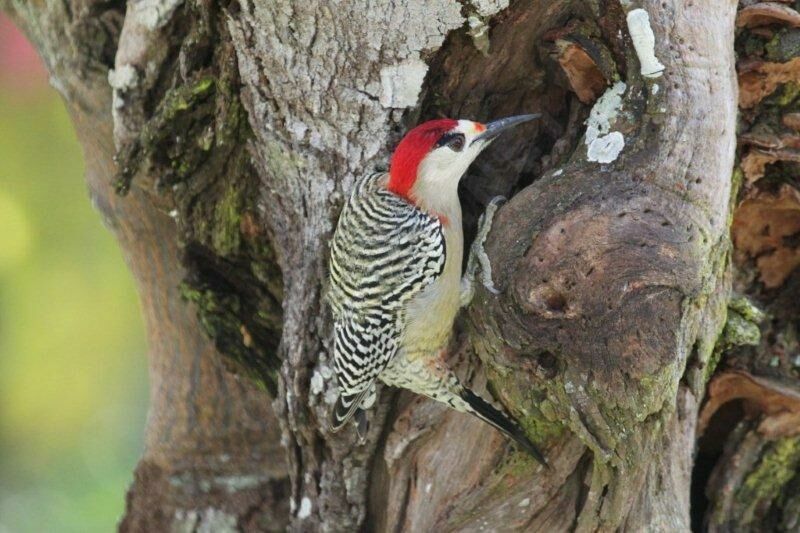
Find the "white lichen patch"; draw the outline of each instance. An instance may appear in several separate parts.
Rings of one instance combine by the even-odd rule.
[[[588,145],[597,138],[602,135],[608,134],[622,107],[622,97],[626,89],[626,83],[618,81],[603,94],[597,101],[593,107],[587,120],[586,143]]]
[[[588,148],[587,156],[590,161],[606,164],[615,161],[624,147],[625,143],[622,133],[615,131],[603,136],[599,137],[592,142]]]
[[[467,19],[469,29],[468,32],[476,49],[485,55],[488,55],[490,51],[489,26],[484,18],[481,17],[476,14],[472,14]]]
[[[264,475],[242,475],[238,476],[218,476],[214,478],[214,485],[221,487],[230,494],[244,490],[255,489],[261,484],[269,481],[269,477]]]
[[[324,398],[324,402],[329,405],[333,406],[336,402],[338,398],[338,393],[335,387],[331,387],[325,394]]]
[[[135,87],[138,81],[138,74],[136,70],[132,65],[127,64],[121,66],[117,69],[113,69],[108,72],[108,82],[111,87],[116,90],[125,91],[129,90]]]
[[[323,400],[326,404],[331,405],[335,404],[338,395],[336,386],[329,387],[326,391],[326,383],[330,381],[334,376],[333,369],[327,364],[323,362],[318,365],[313,374],[310,381],[310,390],[313,395],[319,395],[324,393]]]
[[[307,497],[303,497],[301,501],[300,507],[298,511],[297,517],[300,519],[304,519],[309,517],[311,515],[312,505],[311,499]]]
[[[141,24],[151,31],[159,28],[165,25],[170,19],[176,8],[183,3],[183,0],[140,0],[133,3],[133,12]]]
[[[427,64],[418,58],[411,58],[396,64],[382,68],[380,73],[381,81],[381,93],[379,99],[381,105],[386,108],[404,108],[416,105],[423,82],[428,69]]]
[[[493,15],[506,8],[509,6],[509,0],[472,0],[471,4],[477,11],[480,16],[484,17]]]
[[[210,507],[200,511],[196,510],[183,510],[179,509],[175,511],[170,529],[174,533],[231,533],[238,531],[237,524],[237,517],[224,511]]]
[[[611,129],[622,107],[622,97],[626,89],[625,83],[620,81],[616,83],[605,92],[594,105],[587,120],[587,128],[585,136],[585,142],[588,148],[587,157],[589,161],[601,163],[609,163],[615,160],[624,147],[624,136],[619,132],[612,132]]]
[[[198,512],[195,510],[189,510],[177,509],[174,514],[171,526],[171,532],[176,533],[190,533],[193,531],[198,520]]]
[[[318,370],[315,370],[310,381],[310,390],[313,395],[318,395],[324,391],[324,384],[325,382],[321,374]]]
[[[655,54],[655,38],[647,11],[641,8],[637,8],[628,12],[626,19],[629,32],[640,63],[640,71],[642,76],[649,78],[655,78],[661,76],[666,66],[659,62]]]
[[[238,531],[237,522],[237,517],[219,509],[208,508],[201,514],[201,520],[195,531],[198,533],[234,533]]]
[[[139,83],[139,75],[136,69],[131,65],[127,64],[119,67],[120,68],[110,70],[108,74],[108,82],[112,89],[112,113],[114,117],[115,129],[115,138],[118,127],[124,122],[119,115],[125,105],[126,93],[135,89]]]
[[[489,34],[491,17],[501,11],[507,8],[509,4],[509,0],[473,0],[467,4],[468,12],[467,18],[468,32],[476,49],[486,56],[490,51],[490,43]]]
[[[292,120],[287,123],[287,132],[291,135],[292,139],[299,142],[304,140],[307,133],[309,129],[307,125],[303,122],[299,120]]]

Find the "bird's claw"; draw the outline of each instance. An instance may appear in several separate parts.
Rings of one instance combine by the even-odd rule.
[[[501,206],[505,204],[508,200],[505,196],[497,195],[491,199],[487,207],[487,210],[492,209],[492,217],[495,210]]]
[[[495,196],[488,204],[478,223],[478,231],[471,247],[465,275],[462,281],[461,303],[463,307],[470,302],[474,294],[474,280],[479,265],[481,272],[481,281],[486,290],[495,296],[501,293],[494,285],[491,272],[491,264],[484,248],[484,244],[492,226],[493,219],[498,208],[508,200],[502,196]]]
[[[487,291],[494,295],[498,295],[502,292],[493,285],[494,284],[488,285],[487,285],[484,280],[484,286]]]

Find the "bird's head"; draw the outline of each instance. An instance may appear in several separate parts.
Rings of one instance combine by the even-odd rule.
[[[418,205],[433,207],[447,201],[457,201],[457,187],[460,179],[477,156],[501,133],[512,127],[539,117],[539,115],[521,115],[501,119],[484,124],[467,120],[439,119],[426,122],[409,131],[396,148],[390,162],[388,189]]]

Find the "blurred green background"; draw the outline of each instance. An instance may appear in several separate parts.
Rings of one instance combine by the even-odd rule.
[[[102,226],[99,215],[92,210],[84,184],[82,155],[60,97],[49,86],[38,59],[11,24],[0,16],[0,532],[76,532],[113,531],[124,508],[124,496],[141,449],[147,397],[146,364],[143,331],[134,285],[111,234]]]

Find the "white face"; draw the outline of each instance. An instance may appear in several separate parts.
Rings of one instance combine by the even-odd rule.
[[[481,152],[491,141],[479,140],[473,143],[476,137],[485,131],[486,127],[482,124],[466,120],[459,120],[457,126],[449,132],[446,138],[449,142],[433,148],[419,165],[417,177],[411,193],[419,203],[435,210],[447,210],[453,203],[458,204],[457,185],[469,166]]]

